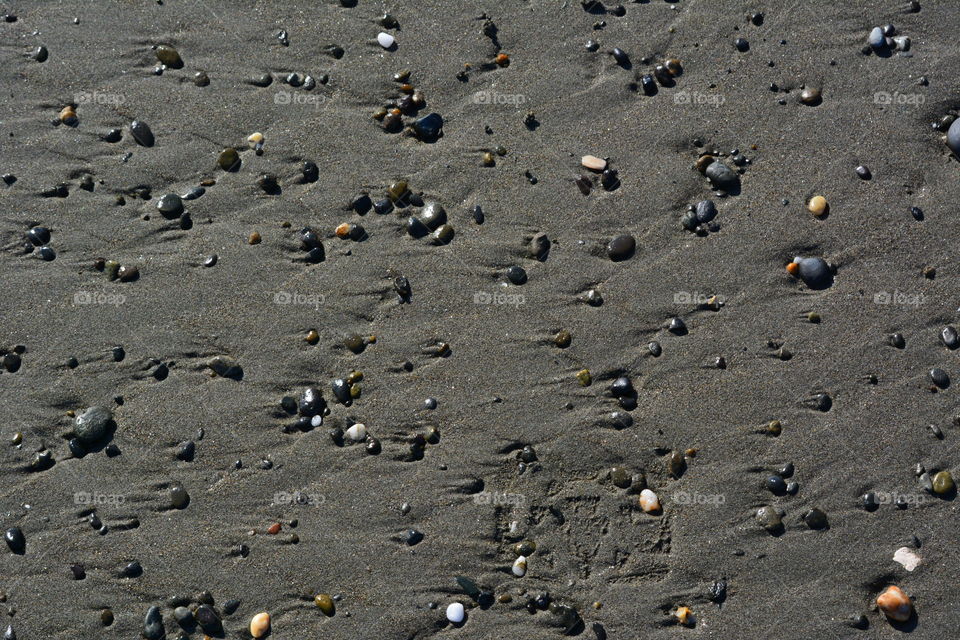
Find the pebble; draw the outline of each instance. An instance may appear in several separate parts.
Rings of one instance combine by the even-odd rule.
[[[149,127],[145,122],[138,120],[134,120],[130,125],[130,130],[132,135],[137,143],[145,147],[153,147],[155,140],[154,135]]]
[[[177,69],[182,68],[183,62],[178,52],[174,47],[167,45],[158,45],[155,49],[155,55],[160,62],[170,68]]]
[[[240,364],[233,358],[226,356],[217,356],[208,361],[208,367],[218,375],[222,377],[234,379],[239,381],[243,376],[243,370]]]
[[[960,347],[960,336],[957,331],[953,326],[948,325],[941,330],[940,335],[941,340],[947,348],[953,350]]]
[[[448,605],[446,609],[446,614],[447,620],[454,624],[459,624],[463,622],[465,618],[465,612],[464,607],[461,603],[455,602]]]
[[[938,387],[942,389],[949,387],[950,383],[950,377],[942,368],[934,368],[929,371],[929,376],[932,382]]]
[[[436,113],[432,113],[416,120],[413,124],[413,129],[420,140],[427,142],[436,140],[442,134],[443,121],[442,117]]]
[[[939,495],[946,495],[952,493],[955,489],[955,484],[951,474],[949,471],[940,471],[933,476],[932,483],[933,492]]]
[[[76,436],[84,443],[93,443],[99,441],[106,435],[113,420],[112,412],[107,408],[100,406],[94,406],[88,408],[75,418],[74,425],[74,431]]]
[[[919,556],[908,547],[900,547],[895,552],[893,559],[894,561],[899,563],[908,571],[912,571],[921,563],[921,557]]]
[[[719,161],[714,161],[706,167],[704,174],[715,188],[727,191],[734,191],[739,187],[740,181],[736,173],[725,164]]]
[[[258,639],[264,637],[270,630],[270,615],[266,612],[262,612],[253,616],[249,625],[249,629],[250,633],[253,637]]]
[[[644,489],[640,492],[639,499],[639,504],[642,510],[647,513],[656,513],[660,511],[661,507],[658,496],[651,489]]]
[[[582,166],[593,171],[600,172],[607,168],[607,161],[598,157],[590,155],[586,155],[582,157],[581,162]]]
[[[349,439],[355,442],[359,442],[364,441],[367,437],[367,430],[364,424],[360,423],[355,423],[345,431],[345,436]]]
[[[615,262],[627,260],[633,256],[635,251],[636,245],[633,235],[623,234],[617,236],[610,240],[607,246],[607,252],[610,259]]]
[[[182,198],[178,195],[172,193],[162,196],[157,203],[157,209],[165,217],[171,219],[180,215],[183,211],[183,205]]]
[[[797,257],[787,268],[791,274],[799,277],[806,285],[812,289],[823,289],[832,285],[833,279],[832,271],[826,261],[818,257],[813,257],[803,258]]]
[[[826,527],[828,523],[826,514],[821,509],[814,507],[805,513],[803,517],[804,522],[812,529],[822,529]]]
[[[899,622],[904,622],[910,619],[913,611],[913,607],[911,599],[897,586],[891,585],[882,593],[877,597],[876,602],[877,606],[889,619]]]
[[[19,527],[13,527],[5,531],[4,537],[5,541],[9,548],[14,554],[21,555],[25,553],[26,542],[25,537],[22,531]]]
[[[508,268],[505,273],[508,280],[515,285],[524,285],[527,281],[527,276],[526,272],[522,267],[514,265]]]
[[[649,351],[651,355],[655,357],[659,357],[662,353],[662,347],[659,343],[654,341],[655,342],[650,342],[647,346]]]
[[[231,147],[223,150],[218,157],[217,163],[220,168],[225,171],[236,171],[239,167],[241,162],[239,154],[236,149]]]
[[[28,239],[33,245],[38,246],[44,245],[50,242],[51,236],[49,230],[44,227],[33,227],[26,234]]]
[[[946,144],[954,154],[960,156],[960,119],[957,119],[951,124],[947,132]]]
[[[706,223],[711,221],[717,216],[717,210],[715,204],[712,200],[704,200],[699,202],[695,206],[695,212],[696,220],[701,223]]]
[[[172,507],[176,509],[183,509],[189,504],[190,498],[188,492],[183,487],[178,485],[171,488],[169,492],[169,497]]]
[[[886,39],[882,27],[874,27],[871,31],[868,37],[868,43],[875,51],[880,52],[887,48]]]
[[[863,165],[860,165],[855,169],[857,176],[864,180],[871,180],[872,174],[869,168]]]
[[[745,52],[749,50],[749,44],[747,40],[743,38],[737,38],[734,42],[736,49],[741,52]]]
[[[209,85],[210,81],[209,77],[207,73],[203,71],[199,71],[194,74],[193,81],[196,86],[201,87],[205,87]]]
[[[385,32],[380,32],[377,37],[377,40],[381,47],[388,49],[392,47],[396,43],[394,36]]]
[[[315,604],[323,613],[329,617],[332,617],[335,613],[335,604],[333,598],[327,594],[317,594],[314,599]]]
[[[782,517],[778,510],[771,506],[764,506],[757,510],[755,518],[760,525],[769,532],[773,533],[779,531],[782,527]]]
[[[820,90],[816,88],[806,88],[801,91],[800,98],[801,103],[810,106],[815,106],[821,103],[822,99],[822,95]]]
[[[148,640],[162,640],[166,634],[161,613],[160,608],[156,606],[152,606],[148,610],[145,616],[143,626],[143,636]]]
[[[815,217],[821,217],[827,214],[829,210],[829,206],[826,199],[822,196],[817,195],[817,196],[812,197],[808,203],[808,209]]]

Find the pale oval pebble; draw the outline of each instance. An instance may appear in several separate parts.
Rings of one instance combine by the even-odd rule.
[[[921,558],[917,555],[908,547],[902,547],[897,549],[893,557],[894,560],[900,564],[908,571],[912,571],[921,563]]]
[[[359,442],[365,440],[367,435],[367,430],[364,424],[360,423],[356,423],[347,429],[345,433],[347,438],[355,442]]]
[[[593,171],[602,171],[606,168],[607,164],[606,160],[592,155],[586,155],[582,157],[581,162],[582,166]]]
[[[264,138],[263,134],[259,132],[256,132],[247,137],[247,142],[251,149],[262,149],[264,142]]]
[[[465,611],[463,605],[457,601],[449,605],[446,609],[446,616],[449,621],[455,624],[458,624],[464,621],[465,617]]]
[[[253,616],[251,620],[249,629],[251,634],[254,638],[262,638],[270,631],[270,615],[266,612],[262,612]]]
[[[527,557],[520,555],[522,556],[517,557],[512,566],[512,573],[517,577],[522,577],[526,574],[527,568]]]
[[[392,35],[385,32],[378,33],[377,40],[378,42],[383,48],[388,49],[395,44],[395,39]]]
[[[808,203],[808,210],[815,216],[820,217],[826,214],[828,210],[828,201],[822,196],[817,195],[817,196],[812,197]]]
[[[316,415],[311,418],[311,426],[313,427],[317,427],[322,426],[323,422],[323,417],[320,415]]]
[[[644,511],[648,513],[653,513],[660,510],[660,503],[657,495],[651,489],[645,489],[641,491],[639,498],[639,504]]]

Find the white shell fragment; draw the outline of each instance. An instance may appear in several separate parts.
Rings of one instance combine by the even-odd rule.
[[[378,33],[377,40],[378,42],[384,49],[388,49],[394,45],[395,39],[392,35],[385,32]]]
[[[527,568],[527,557],[520,555],[522,556],[517,557],[513,564],[512,569],[512,573],[517,577],[522,577],[526,574]]]
[[[894,560],[900,564],[908,571],[912,571],[921,563],[921,558],[917,555],[908,547],[902,547],[897,549],[893,557]]]
[[[593,171],[602,171],[606,168],[607,164],[606,160],[592,155],[586,155],[582,157],[581,162],[582,166]]]
[[[461,623],[465,618],[465,611],[463,605],[457,602],[449,604],[446,610],[446,616],[449,621],[455,624]]]

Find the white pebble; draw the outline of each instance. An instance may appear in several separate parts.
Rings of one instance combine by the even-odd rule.
[[[912,571],[921,563],[921,558],[917,555],[908,547],[902,547],[897,549],[893,558],[897,562],[901,564],[907,571]]]
[[[317,427],[322,426],[323,422],[323,419],[321,415],[316,415],[311,418],[311,426],[313,427]]]
[[[639,503],[644,512],[653,513],[660,510],[660,503],[657,495],[651,489],[645,489],[641,491],[639,498]]]
[[[388,49],[395,44],[395,39],[392,35],[385,32],[378,33],[377,40],[378,42],[383,48]]]
[[[512,573],[517,577],[522,577],[526,574],[527,568],[527,557],[520,555],[514,562],[512,568]]]
[[[594,171],[602,171],[606,168],[607,164],[606,160],[592,155],[586,155],[581,158],[581,163],[584,167]]]
[[[447,619],[454,624],[460,624],[465,618],[465,611],[463,605],[457,602],[454,602],[447,606],[446,613]]]
[[[365,425],[361,423],[356,423],[347,429],[345,433],[347,438],[355,442],[363,441],[367,435],[367,431]]]

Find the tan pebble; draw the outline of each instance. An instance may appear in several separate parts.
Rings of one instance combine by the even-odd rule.
[[[260,234],[258,232],[254,232],[249,235],[248,242],[251,245],[255,245],[260,243],[262,239]]]
[[[314,345],[318,343],[319,339],[319,335],[316,330],[312,330],[307,333],[305,340],[309,344]]]
[[[810,199],[808,206],[809,211],[815,216],[820,217],[828,213],[829,207],[827,200],[822,196],[817,195]]]
[[[262,612],[255,615],[251,620],[249,629],[251,634],[254,638],[262,638],[270,631],[270,615],[266,612]]]
[[[913,609],[911,599],[897,586],[891,585],[881,594],[877,597],[876,601],[877,605],[880,609],[889,619],[900,622],[907,621],[911,616]]]
[[[695,164],[696,168],[700,173],[704,174],[708,166],[714,162],[715,160],[714,156],[707,154],[699,157]]]
[[[581,162],[582,166],[593,171],[602,171],[606,168],[607,164],[606,160],[592,155],[586,155],[582,157]]]
[[[256,132],[247,137],[247,142],[251,149],[262,148],[264,140],[263,133]]]

